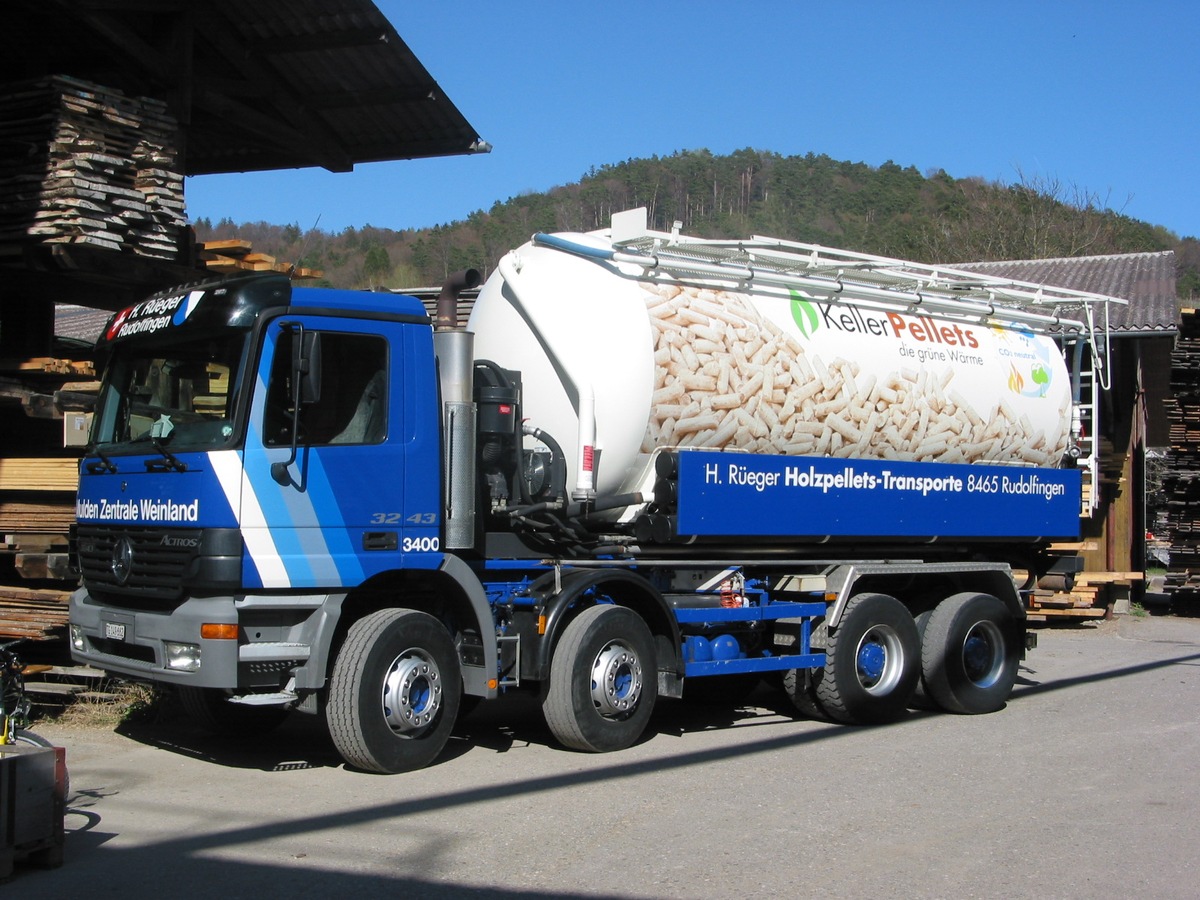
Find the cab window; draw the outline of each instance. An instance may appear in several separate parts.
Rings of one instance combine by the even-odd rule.
[[[324,331],[321,335],[321,372],[319,396],[300,405],[298,442],[305,445],[378,444],[386,438],[387,430],[387,341],[379,336]],[[278,340],[267,390],[267,404],[264,413],[264,442],[266,446],[286,446],[291,445],[295,388],[292,382],[292,332],[285,332]]]

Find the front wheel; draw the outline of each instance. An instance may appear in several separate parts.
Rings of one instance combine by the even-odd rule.
[[[593,752],[608,752],[632,746],[645,729],[657,698],[657,675],[653,638],[643,619],[627,608],[609,605],[588,607],[567,625],[553,656],[548,690],[543,703],[543,714],[554,736],[568,748]]]
[[[326,714],[328,731],[340,755],[349,764],[360,769],[390,774],[420,769],[434,761],[444,748],[456,721],[462,696],[461,675],[455,646],[445,627],[429,614],[411,610],[389,609],[370,614],[352,625],[332,670]]]
[[[228,737],[248,737],[266,734],[279,726],[288,715],[288,710],[280,706],[258,706],[231,702],[228,694],[221,690],[180,685],[176,690],[180,705],[188,716],[210,734]]]
[[[941,602],[931,614],[923,636],[922,663],[924,683],[929,694],[940,707],[950,712],[976,714],[993,712],[1004,706],[1015,684],[1020,655],[1015,616],[996,596],[986,594],[963,593],[954,595]]]
[[[836,630],[830,633],[824,669],[814,673],[815,694],[822,710],[835,720],[853,724],[881,723],[897,719],[905,712],[920,677],[920,640],[913,617],[897,599],[883,594],[866,593],[853,597],[846,606]]]
[[[17,729],[14,735],[14,743],[23,744],[43,748],[53,748],[54,746],[50,741],[31,731],[21,729]]]

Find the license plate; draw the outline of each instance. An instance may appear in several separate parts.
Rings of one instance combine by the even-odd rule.
[[[111,623],[105,623],[105,638],[115,640],[124,641],[126,636],[126,625],[118,623]]]

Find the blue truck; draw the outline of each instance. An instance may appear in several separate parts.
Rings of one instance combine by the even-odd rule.
[[[602,233],[539,235],[498,262],[462,327],[456,299],[479,273],[451,277],[432,312],[413,296],[293,286],[284,274],[239,275],[178,286],[115,314],[97,346],[105,368],[80,477],[72,551],[83,579],[70,604],[73,658],[117,675],[173,687],[187,711],[213,730],[268,729],[291,711],[323,715],[337,750],[353,768],[396,774],[432,763],[467,707],[511,691],[535,692],[555,739],[571,750],[622,750],[643,736],[658,699],[682,697],[685,684],[713,678],[741,686],[772,675],[804,713],[851,723],[897,719],[918,698],[954,713],[985,713],[1004,707],[1028,642],[1021,589],[1056,563],[1048,542],[1078,535],[1081,479],[1076,361],[1100,362],[1091,312],[1110,299],[767,239],[723,243],[652,231],[628,213]]]

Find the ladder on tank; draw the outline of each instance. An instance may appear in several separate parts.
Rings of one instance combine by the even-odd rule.
[[[1081,517],[1091,517],[1099,506],[1100,496],[1100,458],[1098,434],[1100,425],[1099,394],[1097,390],[1097,374],[1089,361],[1082,361],[1077,374],[1072,370],[1078,380],[1078,394],[1074,401],[1077,423],[1073,421],[1074,440],[1079,452],[1076,464],[1082,475],[1082,490]],[[1063,349],[1070,359],[1071,345],[1069,344]]]

